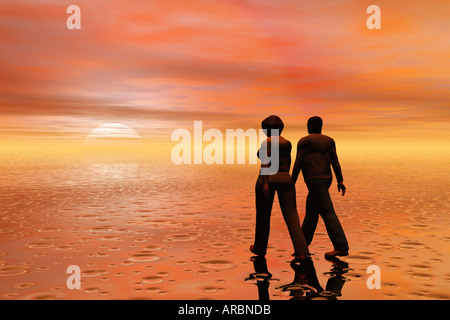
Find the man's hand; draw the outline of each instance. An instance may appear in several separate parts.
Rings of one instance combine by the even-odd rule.
[[[270,194],[269,185],[266,183],[264,183],[263,186],[263,193],[265,198],[268,199],[270,198]]]
[[[338,192],[341,192],[342,189],[342,196],[344,196],[346,191],[346,188],[344,184],[342,183],[344,182],[338,182],[337,189],[338,187]]]

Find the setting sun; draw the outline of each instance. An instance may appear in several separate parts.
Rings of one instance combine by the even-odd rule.
[[[141,137],[136,131],[129,127],[125,125],[118,123],[108,123],[98,127],[90,132],[90,133],[86,138],[84,142],[87,143],[122,143],[127,142],[132,143],[141,142]]]

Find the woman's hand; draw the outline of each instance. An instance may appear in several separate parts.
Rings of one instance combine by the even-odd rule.
[[[264,196],[266,199],[270,198],[270,192],[268,183],[264,183],[263,186],[263,192]]]

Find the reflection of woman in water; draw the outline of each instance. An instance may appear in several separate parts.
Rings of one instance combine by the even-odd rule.
[[[289,174],[291,162],[291,152],[292,146],[290,142],[279,135],[277,140],[272,138],[278,130],[277,136],[282,132],[284,125],[282,121],[278,116],[272,115],[262,121],[262,128],[266,130],[268,138],[262,143],[262,147],[258,152],[258,156],[261,160],[261,154],[263,147],[267,149],[267,156],[270,156],[271,149],[278,147],[279,153],[279,167],[275,174],[271,175],[259,175],[255,186],[256,200],[256,219],[255,240],[254,245],[250,246],[250,250],[255,254],[259,256],[265,256],[268,242],[270,226],[270,220],[275,191],[277,192],[281,210],[289,231],[294,248],[294,260],[303,260],[309,258],[308,246],[300,225],[296,204],[296,195],[295,186]],[[261,167],[270,167],[270,164],[262,164]]]

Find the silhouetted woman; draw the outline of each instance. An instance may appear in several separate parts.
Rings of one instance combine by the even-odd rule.
[[[261,175],[263,168],[270,168],[270,163],[264,164],[262,162],[260,174],[257,180],[255,188],[256,200],[256,217],[255,240],[254,245],[250,246],[251,252],[261,257],[265,256],[267,248],[270,228],[270,222],[271,214],[275,192],[277,192],[280,205],[283,216],[288,228],[294,248],[294,260],[299,260],[310,259],[309,254],[308,246],[302,231],[299,220],[296,203],[296,193],[295,186],[289,174],[291,162],[291,152],[292,146],[290,142],[279,135],[283,131],[284,125],[282,121],[278,116],[272,115],[262,121],[262,128],[266,130],[268,138],[262,143],[261,148],[258,152],[258,157],[262,160],[264,149],[267,149],[267,156],[271,157],[271,151],[278,147],[279,157],[279,165],[277,170],[271,175]]]

